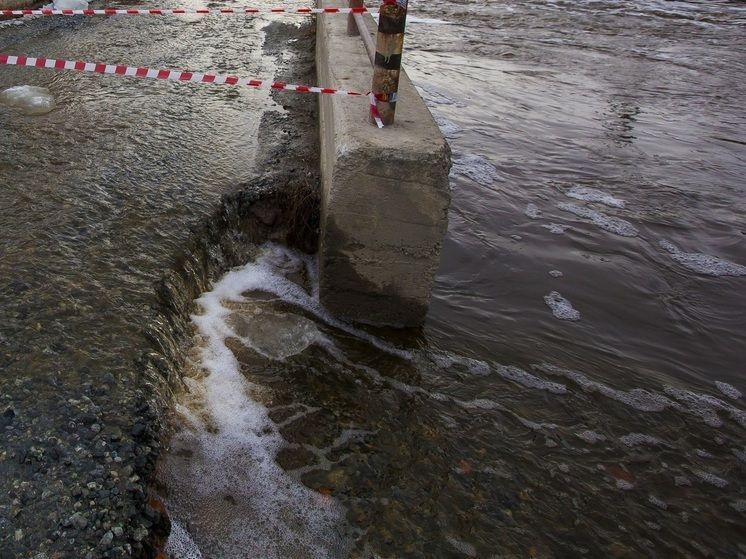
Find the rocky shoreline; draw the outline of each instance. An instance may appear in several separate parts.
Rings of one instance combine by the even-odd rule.
[[[3,350],[5,338],[0,332],[0,363],[8,364],[8,374],[0,375],[0,559],[23,558],[46,559],[116,557],[151,558],[159,555],[169,531],[168,517],[151,482],[159,452],[168,437],[168,412],[172,389],[180,380],[181,351],[190,331],[189,317],[195,297],[223,272],[244,261],[252,245],[270,238],[308,251],[316,248],[318,216],[317,100],[289,93],[272,93],[285,112],[266,112],[262,118],[257,169],[267,169],[263,176],[224,197],[212,217],[192,232],[191,241],[156,287],[152,306],[144,320],[143,349],[139,355],[122,355],[120,369],[109,372],[86,367],[67,375],[18,375],[13,372],[14,355]],[[314,83],[314,26],[311,20],[300,27],[277,22],[269,25],[263,53],[278,57],[280,80]],[[12,282],[10,288],[22,292],[27,288],[23,277]]]

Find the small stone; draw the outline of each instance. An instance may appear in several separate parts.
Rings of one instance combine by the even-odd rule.
[[[113,541],[114,537],[114,535],[112,531],[107,531],[102,537],[99,543],[99,545],[103,548],[108,549],[111,545]]]
[[[102,427],[100,424],[96,423],[93,423],[90,428],[94,433],[98,433],[101,431]]]
[[[24,535],[24,533],[22,529],[17,529],[16,531],[15,529],[14,537],[15,541],[20,541],[23,539]]]
[[[120,526],[116,526],[112,528],[113,535],[117,537],[121,537],[123,534],[123,528]]]
[[[135,437],[139,437],[143,435],[146,429],[145,425],[141,423],[136,423],[133,427],[131,431],[131,434]]]
[[[88,524],[88,520],[85,518],[81,512],[76,512],[68,519],[68,523],[77,529],[82,530],[86,528]]]
[[[148,534],[148,530],[144,527],[141,526],[135,530],[133,534],[133,538],[136,542],[140,542],[144,540],[147,536]]]

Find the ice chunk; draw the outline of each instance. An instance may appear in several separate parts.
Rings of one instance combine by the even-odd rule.
[[[620,236],[631,237],[637,236],[639,232],[631,223],[622,219],[606,215],[586,207],[575,204],[567,203],[562,203],[558,205],[559,209],[572,213],[576,216],[589,219],[592,223],[600,228]]]
[[[692,271],[706,275],[717,277],[724,276],[746,276],[746,266],[741,265],[713,256],[701,253],[686,253],[681,251],[669,241],[662,240],[658,243],[663,249],[670,253],[674,261],[675,261]]]
[[[247,317],[237,313],[232,314],[229,321],[231,327],[238,337],[247,345],[268,358],[278,360],[284,360],[293,355],[301,353],[308,347],[316,343],[323,345],[325,339],[313,321],[295,314],[264,310],[261,316]]]
[[[560,320],[565,320],[576,321],[580,319],[580,312],[574,309],[570,301],[561,296],[558,292],[552,291],[550,294],[544,297],[544,301],[551,310],[553,315]]]
[[[566,191],[565,190],[565,195],[572,198],[589,202],[597,202],[615,208],[624,208],[625,204],[625,201],[614,197],[599,190],[591,188],[579,186],[575,186]]]
[[[81,10],[88,9],[89,3],[85,0],[53,0],[53,8],[59,10],[66,9]]]
[[[25,85],[8,88],[0,94],[0,103],[12,107],[17,108],[26,114],[31,115],[39,115],[48,113],[55,108],[55,100],[47,88]]]

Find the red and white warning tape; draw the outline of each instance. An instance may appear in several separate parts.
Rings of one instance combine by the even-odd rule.
[[[62,15],[69,16],[73,15],[94,16],[101,15],[105,16],[126,15],[174,15],[197,14],[219,14],[223,15],[234,14],[260,15],[265,14],[297,14],[301,15],[326,14],[377,13],[378,9],[371,9],[363,7],[355,8],[312,8],[308,7],[288,8],[254,8],[250,7],[236,8],[224,7],[222,8],[207,8],[185,9],[180,8],[166,9],[115,9],[111,8],[99,9],[38,9],[0,10],[0,15],[7,16],[49,16]]]
[[[249,88],[282,91],[294,91],[300,93],[311,93],[357,97],[369,97],[371,101],[371,113],[374,117],[379,127],[383,127],[376,105],[376,96],[372,93],[363,93],[355,91],[313,86],[289,84],[283,82],[241,78],[231,75],[216,74],[168,70],[164,69],[159,70],[142,67],[135,67],[78,61],[32,57],[20,55],[9,55],[0,53],[0,65],[22,66],[104,74],[112,74],[121,76],[201,83],[223,84],[227,85],[244,86]]]

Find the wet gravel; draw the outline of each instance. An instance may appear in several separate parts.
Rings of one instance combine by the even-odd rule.
[[[311,248],[315,242],[317,219],[315,213],[318,181],[316,148],[311,141],[316,124],[315,103],[287,99],[287,94],[272,94],[284,110],[264,113],[257,160],[260,177],[216,199],[213,210],[199,222],[193,222],[187,243],[162,265],[167,271],[155,285],[149,303],[138,309],[142,323],[141,344],[108,359],[97,359],[97,347],[89,347],[84,359],[65,358],[86,346],[80,340],[70,341],[63,321],[67,315],[82,317],[88,309],[76,307],[74,296],[61,302],[56,324],[35,321],[35,306],[19,304],[17,299],[32,294],[45,277],[2,278],[0,303],[13,299],[12,320],[28,331],[0,328],[0,559],[155,557],[169,532],[169,521],[152,485],[154,467],[165,435],[163,429],[173,386],[178,383],[184,334],[194,298],[215,277],[246,258],[252,240],[272,239]],[[285,58],[279,65],[282,79],[313,78],[313,26],[296,27],[273,22],[264,53]],[[39,344],[35,332],[58,328],[58,339],[45,335]],[[306,191],[301,201],[288,195],[299,190]],[[287,152],[300,154],[296,160],[286,160]],[[291,50],[280,48],[293,38]],[[305,55],[296,60],[292,49]]]

